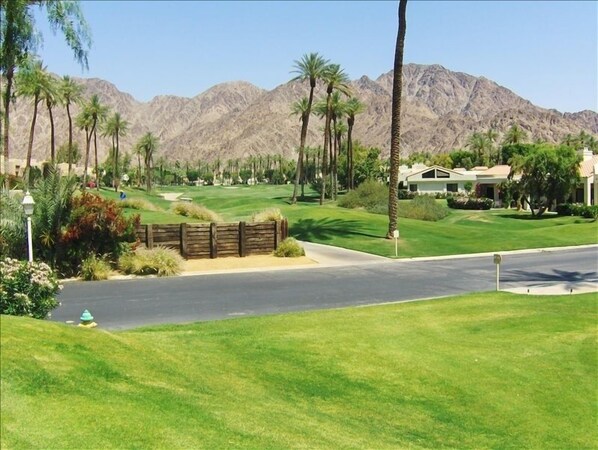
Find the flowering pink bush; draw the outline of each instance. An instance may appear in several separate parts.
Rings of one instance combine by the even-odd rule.
[[[62,287],[58,282],[55,274],[47,264],[36,262],[31,263],[9,258],[0,261],[0,314],[28,316],[40,319],[46,318],[51,310],[56,308],[59,304],[55,297]]]

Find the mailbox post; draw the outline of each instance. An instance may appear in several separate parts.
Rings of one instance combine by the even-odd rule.
[[[395,257],[398,257],[398,246],[399,230],[397,229],[393,231],[393,236],[395,240]]]
[[[499,287],[500,269],[500,265],[502,261],[502,256],[499,254],[494,254],[494,263],[496,267],[496,291],[499,291]]]

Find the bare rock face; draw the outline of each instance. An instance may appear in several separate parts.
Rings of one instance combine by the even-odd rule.
[[[281,154],[288,158],[295,157],[299,141],[301,125],[299,117],[291,115],[291,104],[310,93],[308,83],[288,82],[268,92],[243,81],[219,84],[192,98],[158,96],[145,103],[136,101],[131,95],[121,92],[111,83],[98,79],[77,79],[86,89],[86,97],[97,94],[102,102],[129,122],[129,132],[121,141],[122,151],[132,153],[135,144],[145,132],[151,132],[160,138],[160,147],[156,155],[170,160],[207,161],[243,158],[254,155]],[[401,153],[405,155],[417,151],[443,152],[464,146],[471,133],[492,128],[502,134],[515,122],[525,130],[531,138],[557,143],[568,134],[578,134],[581,130],[594,135],[598,134],[598,113],[588,110],[575,113],[564,113],[537,107],[509,90],[487,79],[449,70],[439,65],[404,65],[401,136]],[[356,118],[353,136],[364,145],[380,147],[383,155],[389,154],[393,71],[373,80],[364,76],[350,83],[351,91],[365,106],[365,111]],[[19,98],[11,112],[11,157],[25,157],[32,111],[31,100]],[[47,109],[40,105],[35,135],[33,157],[39,160],[48,159],[50,144],[50,129]],[[56,147],[68,141],[68,121],[63,107],[55,107]],[[320,147],[323,143],[323,119],[311,116],[306,145]],[[102,160],[108,154],[111,144],[110,138],[98,136],[98,152]],[[74,138],[84,150],[85,137],[83,131],[77,130]],[[325,96],[325,86],[317,85],[314,101]],[[73,117],[81,110],[77,105],[72,108]]]

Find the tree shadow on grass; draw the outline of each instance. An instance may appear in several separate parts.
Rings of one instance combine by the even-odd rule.
[[[531,213],[523,215],[519,214],[507,214],[501,215],[501,217],[509,219],[526,220],[538,221],[556,219],[563,216],[555,215],[557,214],[542,215],[538,217],[539,216],[532,216]]]
[[[385,235],[379,235],[371,234],[360,231],[360,227],[362,226],[362,222],[352,220],[330,219],[309,219],[301,219],[290,226],[290,231],[293,236],[300,240],[310,241],[317,240],[330,240],[335,237],[342,237],[361,236],[373,238],[385,238]]]
[[[306,196],[302,198],[301,197],[297,197],[297,204],[310,204],[319,203],[320,197],[318,196]],[[278,197],[273,197],[273,199],[282,201],[290,205],[291,203],[291,198],[288,196],[282,196]]]

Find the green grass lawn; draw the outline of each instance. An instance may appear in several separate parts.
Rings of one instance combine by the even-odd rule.
[[[372,214],[362,210],[353,210],[337,207],[334,201],[320,206],[313,192],[309,191],[310,197],[296,205],[289,205],[293,187],[289,185],[279,186],[259,185],[255,186],[209,187],[187,187],[159,188],[149,197],[144,191],[134,189],[127,191],[129,198],[141,197],[149,200],[166,211],[161,212],[141,211],[142,223],[178,223],[193,220],[167,213],[169,203],[158,196],[162,192],[180,192],[220,214],[224,219],[229,221],[248,220],[253,213],[272,207],[279,208],[289,220],[291,235],[299,239],[363,251],[384,256],[394,256],[395,243],[384,238],[388,227],[388,218],[384,215]],[[452,210],[448,217],[438,222],[429,222],[399,218],[399,228],[401,235],[399,243],[399,257],[414,257],[514,250],[529,248],[552,247],[598,243],[598,222],[580,217],[560,217],[554,214],[548,214],[539,219],[534,219],[528,212],[509,210],[475,211]],[[118,195],[114,192],[102,191],[104,195],[117,200]],[[126,213],[140,213],[129,209]]]
[[[431,301],[148,328],[115,333],[9,316],[1,316],[1,448],[407,448],[597,448],[598,442],[596,395],[598,388],[597,334],[598,294],[540,297],[498,293],[486,293]]]

